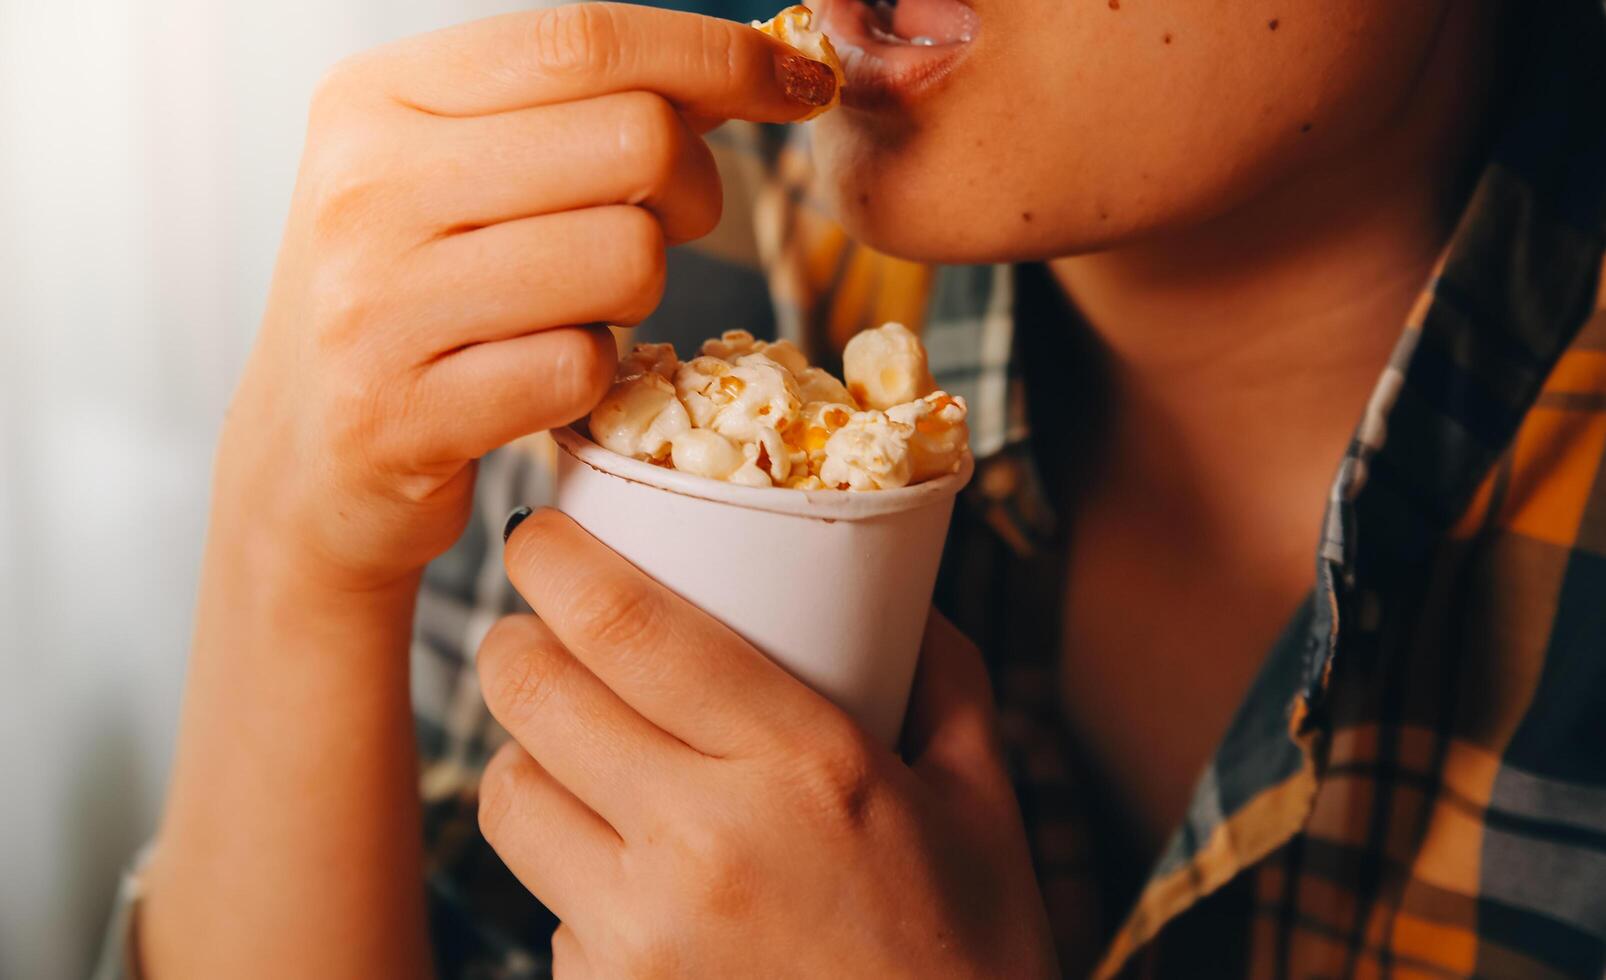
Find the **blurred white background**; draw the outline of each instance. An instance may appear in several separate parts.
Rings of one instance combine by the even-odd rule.
[[[537,4],[532,0],[0,0],[0,978],[83,977],[90,967],[121,866],[154,826],[173,738],[205,515],[210,452],[232,383],[246,356],[262,306],[300,149],[306,101],[320,73],[343,54],[448,23]]]

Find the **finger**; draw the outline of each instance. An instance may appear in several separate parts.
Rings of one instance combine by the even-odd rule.
[[[653,808],[669,803],[674,789],[695,783],[689,768],[702,758],[642,718],[578,661],[537,617],[526,615],[501,619],[483,641],[476,658],[480,684],[489,711],[521,746],[572,793],[628,839]]]
[[[954,788],[997,798],[1000,791],[1009,794],[1009,784],[998,740],[996,714],[986,667],[976,646],[935,609],[929,617],[912,692],[904,734],[904,748],[914,770],[929,782],[943,782]]]
[[[538,511],[520,523],[507,542],[503,558],[513,584],[569,650],[636,711],[663,730],[704,753],[722,757],[751,754],[797,744],[808,733],[840,718],[834,708],[719,622],[659,584],[555,510]]]
[[[408,168],[434,189],[427,203],[429,218],[445,229],[483,226],[533,215],[613,204],[637,204],[658,216],[666,238],[673,243],[701,237],[717,224],[721,207],[721,183],[711,152],[668,101],[651,92],[635,91],[484,117],[426,121],[417,127],[416,147],[408,155]]]
[[[482,115],[636,89],[657,92],[682,109],[699,115],[764,122],[792,121],[829,102],[837,83],[828,67],[800,56],[796,50],[747,26],[718,18],[626,4],[583,3],[487,18],[407,40],[376,52],[372,60],[394,98],[432,114],[452,116]]]
[[[423,462],[475,459],[522,436],[568,424],[588,413],[610,388],[617,359],[617,346],[606,326],[556,328],[490,343],[472,345],[438,359],[425,370],[407,407],[407,430],[420,448],[417,454]]]
[[[479,820],[482,835],[518,880],[562,919],[582,913],[613,887],[620,872],[620,839],[609,825],[573,795],[515,743],[507,743],[489,761],[481,778]]]
[[[663,230],[650,213],[633,206],[607,206],[524,218],[446,237],[424,248],[400,303],[411,305],[416,328],[425,333],[414,347],[440,354],[474,343],[499,340],[551,327],[593,323],[633,325],[648,316],[661,300],[665,279]]]

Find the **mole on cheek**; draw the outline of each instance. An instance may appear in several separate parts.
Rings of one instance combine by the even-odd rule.
[[[1279,19],[1273,18],[1268,23],[1268,29],[1275,32],[1279,27],[1280,23]]]
[[[1023,211],[1021,214],[1022,221],[1026,223],[1031,223],[1034,217],[1032,212],[1028,211]]]
[[[1312,123],[1306,122],[1300,126],[1300,133],[1309,133],[1312,129]]]
[[[1108,7],[1112,10],[1120,10],[1120,0],[1108,0]]]
[[[1163,34],[1162,40],[1164,44],[1168,45],[1172,44],[1173,36],[1169,31]]]
[[[858,196],[858,202],[860,206],[867,207],[870,202],[870,195],[866,192],[861,192]]]

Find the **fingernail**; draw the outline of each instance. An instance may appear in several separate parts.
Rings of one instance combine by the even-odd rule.
[[[521,506],[512,511],[505,522],[502,536],[505,543],[517,527],[533,513],[532,508],[528,506]]]
[[[829,104],[834,95],[836,88],[836,76],[828,65],[797,54],[787,54],[780,57],[777,64],[777,76],[782,89],[789,98],[804,105],[816,107]]]

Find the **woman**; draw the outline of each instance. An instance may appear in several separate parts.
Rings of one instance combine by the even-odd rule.
[[[642,321],[665,289],[665,245],[701,238],[720,221],[722,189],[704,134],[719,121],[792,122],[832,98],[831,74],[742,26],[684,14],[599,4],[498,18],[403,42],[342,63],[322,86],[262,334],[225,426],[174,785],[122,959],[153,977],[444,975],[1013,976],[1102,973],[1598,975],[1606,961],[1606,774],[1600,704],[1606,693],[1606,321],[1596,312],[1606,196],[1606,22],[1593,0],[1507,10],[1495,3],[1306,0],[1222,5],[996,0],[828,1],[820,12],[848,59],[845,105],[815,125],[813,191],[784,151],[747,218],[738,199],[707,252],[738,268],[745,241],[764,258],[776,326],[827,359],[854,330],[894,316],[921,323],[942,384],[972,397],[980,469],[953,531],[934,614],[900,756],[873,748],[844,716],[554,513],[514,510],[500,555],[485,516],[540,497],[541,458],[508,442],[581,416],[607,388],[615,351],[603,324]],[[753,175],[769,136],[725,130],[726,181]],[[503,618],[476,653],[483,707],[456,648],[518,605],[501,574],[538,615]],[[861,248],[811,209],[817,195]],[[419,803],[414,734],[427,760]]]

